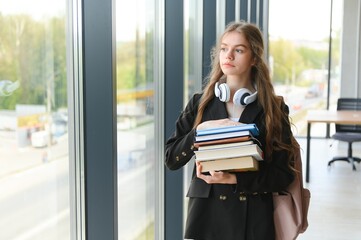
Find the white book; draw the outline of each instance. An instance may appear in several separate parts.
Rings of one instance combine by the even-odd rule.
[[[241,146],[225,148],[219,148],[215,149],[203,150],[194,151],[196,158],[197,161],[203,161],[219,159],[238,157],[247,156],[252,156],[256,159],[259,160],[263,160],[263,152],[261,148],[256,144],[254,144],[256,143],[252,144]]]
[[[211,160],[207,161],[202,161],[200,162],[202,167],[202,172],[217,171],[241,172],[246,171],[257,171],[259,167],[258,166],[258,161],[254,158],[251,156],[246,156],[244,157],[240,157],[224,159]]]

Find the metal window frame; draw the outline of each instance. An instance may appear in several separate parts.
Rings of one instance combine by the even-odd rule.
[[[115,42],[115,0],[105,0],[100,2],[96,0],[82,0],[82,45],[83,51],[82,55],[83,59],[82,65],[83,77],[83,109],[84,115],[82,121],[84,132],[83,138],[84,146],[85,213],[85,234],[87,240],[112,239],[117,240],[118,236],[117,181],[117,152],[116,103],[116,68],[115,55],[116,51]]]
[[[155,153],[160,159],[156,166],[156,189],[155,200],[156,204],[155,209],[155,239],[165,239],[165,208],[164,210],[165,202],[165,185],[164,187],[165,179],[164,156],[164,143],[163,139],[164,133],[165,108],[164,106],[165,98],[164,93],[165,85],[164,68],[165,64],[164,59],[164,49],[163,47],[165,43],[165,17],[165,9],[164,0],[156,0],[155,5],[156,16],[155,23],[155,35],[156,37],[154,43],[154,64],[157,68],[154,72],[154,77],[157,81],[155,85],[155,99],[154,113],[156,118],[155,125]]]
[[[174,124],[179,114],[183,109],[183,95],[184,89],[183,85],[184,77],[184,45],[183,28],[184,20],[183,1],[175,0],[166,0],[165,5],[164,58],[164,142],[171,135],[174,130]],[[164,201],[165,205],[164,220],[164,239],[183,239],[183,169],[176,171],[171,171],[166,169],[164,173]]]
[[[76,239],[81,240],[86,239],[85,228],[85,195],[84,166],[84,143],[83,138],[84,134],[83,121],[84,117],[83,100],[83,76],[82,65],[83,61],[82,34],[82,21],[81,14],[82,4],[80,0],[67,0],[67,37],[66,41],[67,67],[68,106],[68,113],[69,135],[68,141],[69,147],[69,173],[70,207],[70,235],[71,239]]]

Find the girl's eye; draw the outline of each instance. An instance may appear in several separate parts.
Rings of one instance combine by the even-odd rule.
[[[226,47],[225,49],[224,47],[220,49],[222,52],[226,51]]]
[[[238,53],[242,53],[244,51],[241,49],[236,49],[237,54]]]

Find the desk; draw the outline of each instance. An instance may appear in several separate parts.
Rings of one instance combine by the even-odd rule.
[[[344,110],[340,111],[315,110],[314,110],[310,111],[308,111],[307,120],[307,140],[306,163],[306,182],[309,182],[310,160],[310,143],[311,135],[310,137],[311,125],[313,123],[324,123],[347,124],[351,124],[361,125],[361,111],[348,111]]]

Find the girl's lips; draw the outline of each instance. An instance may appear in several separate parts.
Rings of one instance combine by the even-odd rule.
[[[226,67],[233,67],[235,66],[229,63],[224,63],[223,66]]]

